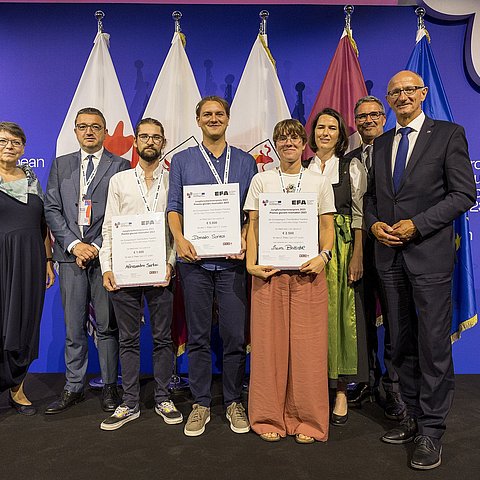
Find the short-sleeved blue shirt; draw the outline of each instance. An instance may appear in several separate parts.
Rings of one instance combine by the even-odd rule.
[[[198,147],[191,147],[174,155],[170,164],[168,203],[167,212],[173,211],[183,215],[183,185],[215,184],[216,180]],[[228,183],[239,183],[241,219],[243,223],[243,207],[252,178],[258,171],[254,158],[249,154],[235,147],[231,147],[231,156]],[[238,265],[238,261],[220,258],[201,260],[197,263],[206,269],[211,270],[232,268]],[[223,180],[227,147],[218,159],[208,149],[204,147],[221,179]]]

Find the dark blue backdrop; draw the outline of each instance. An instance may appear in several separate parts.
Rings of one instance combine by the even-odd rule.
[[[172,12],[176,5],[128,5],[2,4],[0,23],[0,119],[19,122],[24,128],[29,139],[24,156],[32,161],[44,187],[55,150],[56,139],[92,46],[97,27],[93,12],[101,8],[106,14],[104,21],[105,31],[111,35],[111,53],[133,124],[139,119],[170,45],[173,32]],[[304,96],[307,117],[344,27],[342,7],[312,6],[269,6],[268,38],[271,51],[277,62],[278,73],[291,111],[296,101],[295,84],[301,80],[306,84]],[[182,28],[187,37],[187,52],[202,94],[224,94],[225,76],[234,75],[234,89],[238,84],[245,62],[258,31],[259,6],[182,5]],[[371,93],[383,99],[389,77],[405,66],[414,45],[417,18],[412,7],[356,7],[352,20],[353,32],[360,51],[360,59],[365,79],[371,83]],[[466,127],[477,183],[480,183],[480,142],[477,116],[480,109],[479,89],[469,80],[464,66],[463,55],[466,22],[441,22],[427,17],[426,24],[431,35],[433,48],[455,119]],[[42,325],[40,356],[30,370],[40,372],[64,372],[63,354],[64,336],[63,316],[58,285],[47,293]],[[454,347],[456,373],[480,373],[480,358],[478,351],[480,328],[466,331]],[[475,269],[479,262],[480,222],[477,206],[470,215]],[[149,334],[144,330],[142,367],[145,372],[151,370]],[[91,355],[90,371],[99,371],[95,355]],[[480,288],[480,275],[476,282]]]

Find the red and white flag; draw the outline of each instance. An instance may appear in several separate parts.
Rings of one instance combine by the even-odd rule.
[[[179,32],[175,32],[172,40],[171,46],[161,69],[144,113],[143,118],[154,118],[160,121],[164,127],[167,144],[164,161],[167,168],[170,164],[171,157],[177,152],[196,145],[201,141],[202,135],[195,118],[195,108],[201,98],[195,78],[185,50],[185,36]],[[177,356],[184,354],[187,337],[187,333],[182,290],[178,274],[176,278],[176,289],[174,299],[172,326],[172,340],[175,346]]]
[[[256,160],[260,172],[278,165],[279,161],[273,146],[272,137],[274,126],[280,121],[291,117],[290,112],[277,73],[274,60],[267,45],[267,35],[259,34],[254,43],[238,86],[231,108],[231,116],[227,133],[227,140],[233,145],[251,153]]]
[[[347,125],[350,136],[350,149],[354,148],[360,144],[360,140],[356,132],[354,113],[354,107],[357,101],[368,94],[363,75],[358,58],[358,51],[350,29],[345,28],[312,109],[306,127],[308,133],[310,133],[312,126],[312,122],[316,114],[324,108],[332,108],[338,111],[344,119]],[[310,156],[314,153],[307,147],[306,156]]]
[[[133,130],[127,108],[109,51],[109,34],[98,32],[94,41],[94,45],[88,59],[66,116],[57,141],[56,155],[58,156],[78,150],[79,146],[74,131],[75,114],[81,109],[87,107],[96,107],[105,115],[108,131],[104,143],[105,149],[132,162]]]
[[[195,108],[201,98],[195,78],[185,50],[185,36],[179,32],[175,32],[171,44],[169,51],[159,74],[143,116],[143,118],[151,117],[160,121],[164,127],[167,141],[166,161],[167,167],[171,158],[176,152],[198,144],[201,140],[201,131],[197,124],[195,116]]]

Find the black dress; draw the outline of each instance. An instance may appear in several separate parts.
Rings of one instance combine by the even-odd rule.
[[[46,277],[46,257],[44,243],[45,224],[42,199],[37,195],[29,193],[26,205],[0,190],[0,357],[0,392],[20,384],[23,380],[31,363],[38,356],[40,322],[44,300]]]

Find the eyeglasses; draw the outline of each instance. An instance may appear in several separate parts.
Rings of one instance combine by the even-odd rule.
[[[100,131],[104,129],[104,128],[102,125],[98,124],[77,124],[76,127],[77,130],[81,132],[85,132],[89,128],[95,133],[99,133]]]
[[[364,123],[367,119],[370,116],[371,120],[376,121],[380,119],[384,114],[385,116],[384,112],[378,111],[371,111],[373,112],[359,114],[355,115],[355,119],[356,119],[358,123]]]
[[[300,135],[296,134],[293,134],[289,135],[281,135],[277,137],[276,143],[286,143],[289,138],[291,142],[294,143],[299,143],[302,139]]]
[[[12,146],[16,148],[19,148],[24,145],[22,141],[20,140],[15,140],[3,139],[4,138],[0,139],[0,148],[4,148],[7,147],[8,143],[11,143]]]
[[[416,91],[421,89],[428,88],[424,86],[406,86],[408,87],[394,89],[388,92],[387,93],[387,97],[390,97],[391,99],[395,99],[399,97],[400,96],[402,92],[404,92],[406,96],[411,97],[415,95]]]
[[[148,143],[149,139],[152,139],[153,143],[156,145],[163,143],[164,139],[164,137],[160,135],[156,135],[140,134],[138,137],[142,143]]]

